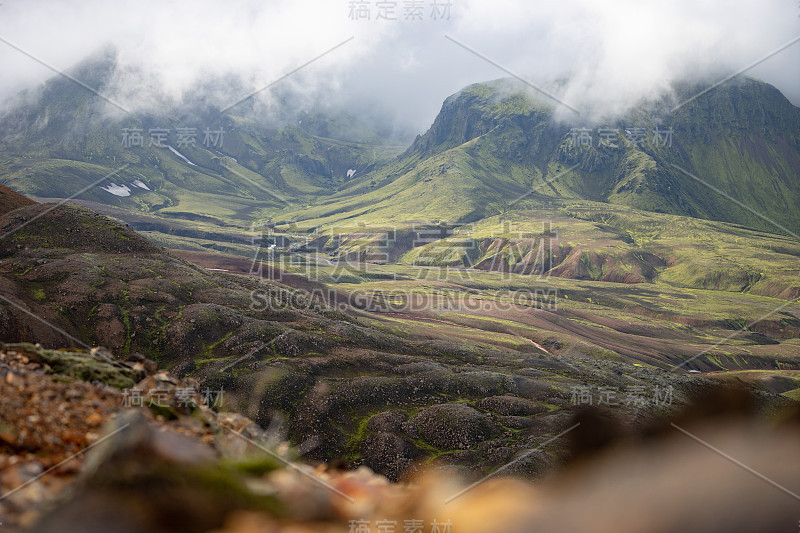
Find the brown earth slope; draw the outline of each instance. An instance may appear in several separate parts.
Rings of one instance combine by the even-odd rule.
[[[0,184],[0,215],[3,215],[20,207],[35,204],[36,202],[12,190],[4,185]]]

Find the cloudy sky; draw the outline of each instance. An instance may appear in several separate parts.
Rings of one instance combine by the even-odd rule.
[[[147,107],[157,93],[177,99],[206,80],[227,75],[241,80],[242,94],[224,96],[233,100],[274,82],[303,64],[307,65],[278,84],[333,102],[344,103],[355,113],[379,109],[416,131],[427,129],[445,97],[470,83],[507,76],[509,70],[539,87],[565,77],[570,80],[562,101],[579,108],[619,110],[639,98],[664,90],[673,80],[702,77],[712,83],[766,57],[800,35],[800,6],[797,0],[619,0],[600,2],[593,0],[364,0],[155,1],[111,2],[104,0],[2,0],[0,7],[0,99],[54,75],[42,62],[56,69],[66,69],[105,44],[114,44],[119,52],[120,72],[113,96],[129,107]],[[800,105],[800,42],[794,43],[745,72],[776,85],[796,105]]]

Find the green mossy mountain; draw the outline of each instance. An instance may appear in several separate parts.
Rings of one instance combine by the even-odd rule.
[[[471,85],[447,98],[429,130],[404,150],[385,133],[343,111],[280,111],[268,120],[250,99],[221,114],[199,90],[178,102],[164,102],[148,111],[125,112],[78,84],[60,75],[22,96],[0,118],[0,181],[18,191],[39,198],[65,198],[88,186],[79,199],[191,222],[246,227],[254,221],[299,222],[308,227],[331,225],[343,220],[373,223],[437,222],[466,223],[513,210],[539,208],[541,199],[556,198],[602,202],[649,211],[723,221],[785,235],[800,233],[800,149],[800,111],[772,86],[753,79],[737,78],[700,95],[707,85],[678,82],[669,94],[641,102],[623,116],[599,123],[569,112],[516,83],[505,79]],[[117,81],[115,50],[104,50],[78,64],[68,74],[100,92],[112,94]],[[132,129],[142,130],[143,146],[123,146],[123,141]],[[150,131],[168,129],[165,146],[151,145]],[[179,128],[193,128],[194,142],[178,142]],[[275,95],[285,110],[297,103],[290,93]],[[111,184],[126,188],[120,197],[109,191]],[[219,128],[224,132],[218,146],[213,145]],[[578,142],[581,128],[590,142]],[[207,143],[205,128],[213,132]]]
[[[54,77],[35,90],[19,96],[0,118],[0,173],[3,183],[26,195],[41,198],[64,198],[78,194],[79,199],[175,218],[247,226],[250,221],[297,204],[331,194],[346,178],[350,167],[364,173],[403,149],[388,142],[381,132],[345,113],[298,112],[268,119],[260,117],[250,99],[225,112],[204,102],[202,95],[190,95],[182,102],[164,103],[147,111],[122,111],[111,96],[111,103],[97,94],[114,93],[116,58],[114,50],[103,50],[74,67],[67,74],[99,93],[94,93],[64,76]],[[116,195],[111,184],[127,189]],[[158,139],[159,130],[166,131],[166,138]],[[241,94],[235,88],[227,88],[231,94]]]
[[[544,446],[534,455],[522,455],[571,424],[580,391],[645,391],[647,402],[621,401],[614,409],[631,424],[664,415],[721,374],[747,372],[769,402],[786,403],[796,396],[800,361],[800,294],[797,196],[800,192],[800,112],[771,86],[752,80],[733,81],[668,112],[703,87],[678,85],[673,96],[644,103],[609,124],[565,120],[554,108],[503,81],[472,85],[447,99],[432,126],[402,153],[379,132],[349,116],[307,112],[269,123],[256,117],[252,101],[221,115],[196,95],[159,113],[118,114],[111,104],[67,79],[55,77],[0,117],[0,181],[37,198],[65,198],[85,189],[80,199],[94,206],[104,204],[126,222],[135,215],[139,229],[76,205],[39,205],[0,187],[0,339],[56,347],[66,344],[104,345],[117,357],[148,357],[169,372],[226,393],[225,407],[247,414],[263,426],[284,417],[293,444],[313,442],[309,457],[368,466],[397,480],[423,465],[455,465],[478,478],[520,456],[514,471],[535,477],[564,458],[558,445]],[[114,85],[114,54],[110,50],[74,68],[71,75],[100,90]],[[118,368],[98,364],[73,348],[67,377],[81,379],[117,378]],[[191,245],[197,265],[177,257],[152,241]],[[426,245],[414,244],[417,221],[444,231]],[[224,146],[203,146],[203,127],[222,127]],[[123,129],[139,128],[145,135],[144,146],[124,147]],[[177,146],[176,130],[197,127],[196,146]],[[151,128],[169,128],[168,147],[149,146]],[[598,145],[599,127],[620,130],[616,146]],[[387,260],[379,262],[381,230],[395,237]],[[576,128],[588,128],[595,137],[590,147],[573,143]],[[272,233],[252,240],[242,230],[256,221]],[[646,133],[642,144],[625,142],[623,132],[636,127]],[[214,243],[228,239],[226,251],[245,253],[247,258],[212,253]],[[672,129],[671,143],[654,142],[652,129]],[[323,231],[346,225],[343,236]],[[151,240],[133,229],[161,234]],[[658,400],[669,389],[669,402]]]
[[[352,181],[330,199],[302,211],[288,211],[279,220],[306,220],[309,226],[331,224],[346,219],[399,222],[444,220],[462,224],[511,210],[540,207],[540,200],[552,197],[610,203],[644,210],[731,222],[775,233],[800,233],[800,212],[795,207],[800,199],[800,111],[771,85],[751,79],[736,79],[677,107],[704,88],[699,85],[677,85],[672,96],[642,103],[626,114],[609,122],[592,123],[577,116],[557,115],[554,107],[537,99],[505,80],[472,85],[447,99],[430,129],[396,160]],[[579,136],[585,127],[588,142],[581,144]]]

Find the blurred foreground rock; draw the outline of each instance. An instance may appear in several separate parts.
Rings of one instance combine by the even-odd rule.
[[[579,412],[571,422],[575,428],[558,440],[572,459],[565,468],[535,484],[523,480],[491,478],[470,486],[451,471],[421,472],[409,483],[395,484],[363,467],[352,471],[299,463],[296,451],[242,415],[211,410],[193,390],[196,384],[153,369],[146,360],[115,362],[100,352],[69,352],[62,367],[28,346],[2,346],[0,358],[0,533],[34,531],[42,533],[113,532],[135,533],[186,532],[242,533],[287,532],[419,532],[423,533],[536,532],[795,532],[800,518],[800,413],[795,402],[764,416],[741,388],[702,396],[671,422],[662,420],[634,435],[599,408]],[[388,413],[374,419],[376,457],[388,457],[411,441],[398,439],[408,421],[400,414]],[[420,413],[423,431],[449,417],[491,434],[498,429],[472,408],[455,405]],[[510,455],[503,474],[523,473],[528,455],[545,453],[533,448],[529,454]],[[501,404],[511,417],[530,407],[521,402],[498,396],[486,400]],[[128,392],[117,387],[133,375],[140,405],[130,406]]]

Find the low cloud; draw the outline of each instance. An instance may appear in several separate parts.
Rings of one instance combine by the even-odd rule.
[[[345,105],[351,114],[378,116],[418,133],[430,124],[445,97],[470,83],[507,76],[508,70],[540,87],[552,86],[555,80],[569,79],[560,96],[565,103],[592,114],[612,114],[683,79],[719,79],[759,59],[800,34],[800,8],[794,0],[733,1],[677,0],[672,2],[625,0],[601,3],[588,0],[526,2],[522,0],[450,0],[449,13],[445,12],[446,0],[422,0],[422,12],[412,12],[408,1],[362,3],[362,12],[352,11],[359,4],[348,0],[252,1],[216,2],[207,0],[110,3],[99,0],[64,1],[6,0],[0,6],[0,38],[57,69],[65,69],[109,43],[118,51],[118,68],[109,95],[130,110],[146,109],[205,91],[220,108],[270,84],[306,63],[310,64],[275,85],[300,96],[292,102],[299,107],[326,104]],[[0,97],[7,98],[52,76],[53,72],[8,44],[0,43],[0,61],[4,72],[0,82]],[[746,73],[776,85],[796,105],[800,103],[800,45],[796,43]],[[264,91],[254,97],[267,109],[282,105]],[[394,5],[394,13],[379,8]]]

